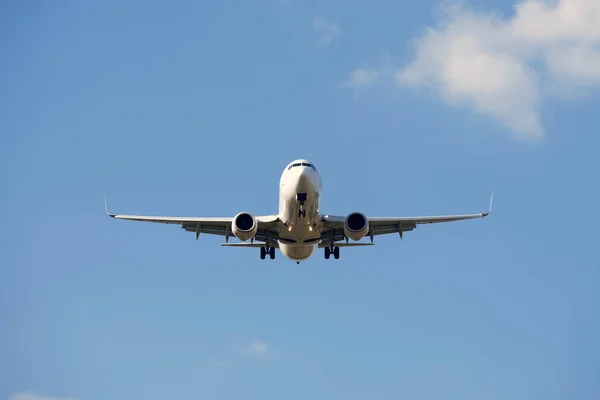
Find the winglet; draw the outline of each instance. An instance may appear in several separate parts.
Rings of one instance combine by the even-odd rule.
[[[116,214],[110,213],[108,209],[106,194],[104,193],[105,208],[106,212],[110,217],[114,218]]]
[[[490,214],[492,210],[493,198],[493,191],[492,191],[490,199],[489,210],[488,212],[482,214],[484,217]]]

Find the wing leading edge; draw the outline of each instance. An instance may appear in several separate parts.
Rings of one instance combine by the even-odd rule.
[[[493,197],[493,191],[490,198],[489,208],[487,212],[472,214],[462,214],[452,215],[430,216],[402,217],[367,217],[370,226],[369,231],[366,236],[371,238],[371,242],[375,236],[394,233],[398,233],[402,239],[404,232],[411,231],[421,224],[429,224],[483,218],[489,215],[492,211]],[[325,215],[323,221],[325,228],[323,235],[322,243],[328,243],[340,241],[346,239],[343,226],[346,217]]]

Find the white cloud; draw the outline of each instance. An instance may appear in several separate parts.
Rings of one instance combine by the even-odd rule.
[[[246,350],[246,353],[250,355],[257,356],[262,356],[266,355],[269,349],[269,345],[267,342],[260,340],[253,340],[248,346]]]
[[[426,87],[438,93],[449,104],[471,107],[479,113],[498,120],[519,139],[536,140],[545,136],[540,116],[540,102],[556,87],[571,89],[600,84],[600,1],[584,0],[521,0],[514,8],[514,15],[507,18],[494,14],[472,10],[456,3],[442,8],[443,18],[433,27],[428,28],[415,42],[416,54],[412,61],[396,72],[395,81],[399,86]]]
[[[357,99],[361,90],[362,89],[370,86],[378,82],[383,80],[384,73],[383,69],[375,68],[362,68],[358,67],[351,71],[347,79],[342,84],[342,86],[348,87],[353,89],[354,93],[354,98]]]
[[[33,392],[19,392],[17,393],[13,393],[13,394],[9,396],[8,400],[73,400],[72,398],[62,397],[49,397],[40,395]]]
[[[347,85],[355,87],[360,87],[367,86],[376,82],[380,77],[381,73],[378,69],[374,69],[356,68],[350,72],[350,74],[346,82]]]
[[[325,17],[321,15],[317,15],[313,21],[313,28],[318,36],[319,44],[323,47],[329,46],[332,41],[342,33],[342,29],[336,24],[330,21]]]
[[[232,349],[234,354],[229,354],[229,356],[223,357],[218,357],[212,360],[212,364],[214,367],[223,368],[235,365],[239,361],[239,357],[251,357],[260,358],[269,356],[270,357],[277,356],[277,351],[274,351],[272,344],[271,344],[266,341],[257,339],[234,343]]]

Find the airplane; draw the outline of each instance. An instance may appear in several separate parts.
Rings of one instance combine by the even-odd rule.
[[[319,247],[324,249],[324,258],[329,259],[332,254],[335,260],[340,258],[340,247],[369,246],[374,245],[374,236],[396,233],[402,238],[404,232],[412,231],[419,225],[482,218],[490,214],[492,209],[493,191],[490,198],[489,210],[483,213],[454,215],[402,217],[368,217],[362,212],[352,212],[345,216],[322,214],[319,207],[322,189],[322,176],[314,163],[305,159],[297,159],[288,164],[281,175],[279,185],[279,212],[273,215],[256,216],[246,211],[240,212],[233,217],[186,217],[123,215],[109,212],[105,194],[105,202],[106,214],[115,219],[180,225],[185,231],[195,232],[197,241],[201,233],[224,236],[226,241],[220,246],[260,248],[260,259],[270,258],[274,260],[276,247],[287,258],[297,263],[309,259]],[[229,243],[229,238],[233,235],[239,242]],[[359,241],[366,237],[370,238],[370,242]]]

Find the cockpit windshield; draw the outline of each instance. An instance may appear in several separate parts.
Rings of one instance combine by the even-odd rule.
[[[302,166],[309,167],[316,171],[317,171],[316,167],[312,164],[307,162],[298,162],[300,163],[295,163],[290,165],[288,168],[288,170],[289,170],[295,167]]]

